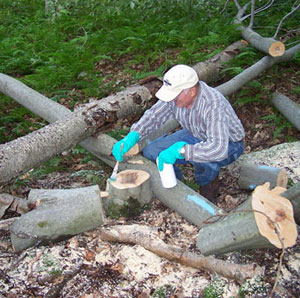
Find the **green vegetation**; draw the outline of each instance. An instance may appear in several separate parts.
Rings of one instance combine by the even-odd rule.
[[[0,5],[0,38],[1,42],[0,53],[0,72],[4,73],[18,79],[44,95],[72,109],[75,104],[87,102],[89,97],[102,98],[127,86],[148,75],[162,75],[163,71],[172,65],[178,63],[194,64],[199,61],[203,61],[223,50],[226,46],[239,39],[240,35],[232,21],[237,12],[233,1],[229,1],[225,9],[225,0],[212,1],[208,0],[133,0],[129,1],[117,0],[69,0],[51,1],[57,6],[50,6],[48,12],[45,11],[45,2],[38,0],[1,0]],[[44,126],[46,122],[35,116],[5,96],[0,93],[0,143],[5,143]],[[278,1],[278,3],[255,18],[255,30],[266,36],[272,36],[280,19],[289,12],[294,0]],[[230,78],[258,60],[263,55],[249,46],[231,62],[223,72],[224,78]],[[250,83],[239,92],[236,104],[240,106],[262,102],[266,92],[265,82],[258,80]],[[289,28],[298,28],[299,10],[284,21],[280,36],[284,39]],[[54,159],[44,168],[40,169],[42,175],[59,167],[61,159]],[[274,138],[287,127],[270,115],[273,124],[278,126],[274,134]],[[110,134],[118,139],[128,131],[125,127]],[[291,94],[299,94],[299,87],[293,86]],[[290,33],[292,37],[288,43],[296,42],[296,34]],[[93,158],[85,151],[86,162]],[[274,71],[274,77],[280,77],[280,71]],[[300,62],[299,53],[295,61]],[[241,0],[241,4],[247,3]]]
[[[224,293],[224,287],[226,286],[226,282],[224,279],[218,278],[213,281],[207,286],[205,288],[202,294],[202,297],[205,298],[221,298],[223,293]]]

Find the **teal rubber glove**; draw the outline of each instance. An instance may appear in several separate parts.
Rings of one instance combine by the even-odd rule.
[[[162,171],[163,169],[163,164],[165,163],[170,164],[174,164],[177,158],[178,159],[184,159],[184,157],[180,152],[180,151],[184,145],[188,144],[187,143],[182,141],[183,142],[177,142],[172,145],[166,149],[160,152],[159,156],[158,157],[158,167],[159,171]]]
[[[126,153],[138,142],[140,138],[139,133],[135,131],[132,131],[128,133],[128,135],[116,143],[113,148],[112,153],[116,160],[121,161],[123,161],[123,157],[125,153]],[[122,147],[122,151],[121,149]]]

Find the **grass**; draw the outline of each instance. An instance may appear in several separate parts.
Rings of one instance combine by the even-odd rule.
[[[55,8],[46,13],[43,0],[2,0],[0,4],[0,38],[1,42],[0,53],[0,72],[4,73],[18,79],[53,100],[64,104],[72,109],[76,103],[87,102],[89,97],[101,98],[110,94],[131,83],[151,74],[160,75],[171,65],[181,63],[192,65],[199,61],[203,61],[224,49],[229,44],[239,39],[240,35],[232,23],[236,10],[232,1],[228,2],[227,9],[223,11],[225,1],[173,0],[134,0],[130,1],[114,0],[61,0]],[[46,123],[3,95],[0,95],[0,143],[4,143],[26,134],[45,125]],[[279,20],[289,11],[293,1],[289,0],[276,5],[256,18],[255,23],[259,32],[266,36],[272,35]],[[262,56],[259,52],[249,46],[231,62],[224,71],[224,76],[230,77],[237,74]],[[260,81],[250,83],[240,93],[236,104],[241,105],[260,100],[259,94],[266,92]],[[285,20],[281,33],[283,37],[289,28],[296,28],[299,12]],[[118,137],[127,131],[112,132],[113,136]],[[104,63],[111,66],[110,72],[100,66]],[[296,87],[292,91],[295,95],[300,87]],[[130,79],[122,81],[122,77],[127,75]],[[300,63],[300,54],[294,60]],[[257,94],[252,97],[253,89]],[[278,130],[283,126],[280,122]]]

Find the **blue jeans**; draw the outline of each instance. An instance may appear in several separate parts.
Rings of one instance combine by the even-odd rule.
[[[212,181],[218,176],[220,168],[221,167],[228,165],[235,161],[244,151],[243,141],[235,142],[229,141],[228,153],[228,157],[221,161],[215,162],[199,163],[191,161],[187,161],[184,159],[177,159],[175,164],[184,164],[189,163],[193,165],[194,169],[195,181],[201,186],[206,185]],[[200,142],[201,140],[196,138],[189,132],[185,128],[169,135],[165,135],[149,143],[143,150],[143,155],[147,158],[155,162],[157,157],[159,153],[173,144],[179,141],[183,141],[189,144],[195,144]],[[183,179],[183,175],[181,171],[178,167],[174,166],[174,168],[177,179],[181,180]]]

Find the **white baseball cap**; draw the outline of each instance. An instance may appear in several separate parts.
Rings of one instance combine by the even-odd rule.
[[[156,94],[156,97],[161,100],[167,102],[171,101],[179,95],[182,90],[190,88],[194,86],[198,83],[199,79],[196,71],[192,67],[185,65],[180,64],[173,67],[167,71],[163,78],[163,85]]]

